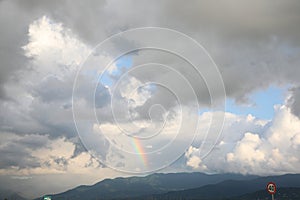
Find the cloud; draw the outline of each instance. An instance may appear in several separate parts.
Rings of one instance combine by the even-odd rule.
[[[144,2],[137,3],[132,1],[127,1],[120,6],[120,2],[116,1],[103,2],[95,1],[89,1],[89,3],[83,4],[79,1],[65,2],[60,2],[54,1],[50,3],[39,2],[34,4],[20,1],[16,3],[8,3],[4,1],[2,5],[11,4],[9,8],[18,9],[25,15],[38,17],[39,13],[43,13],[58,21],[63,23],[73,31],[85,41],[94,44],[101,41],[107,37],[107,36],[125,29],[142,26],[159,26],[177,29],[188,34],[207,45],[214,58],[223,66],[233,66],[234,63],[238,62],[249,66],[249,72],[255,71],[252,65],[259,65],[259,69],[264,72],[274,71],[278,70],[270,66],[273,63],[281,64],[291,60],[291,63],[297,62],[297,58],[285,51],[286,47],[294,47],[298,45],[298,26],[294,26],[299,22],[299,16],[297,10],[299,3],[295,1],[272,3],[274,2],[247,1],[242,3],[234,1],[222,2],[215,3],[210,1],[193,2],[188,5],[182,6],[181,1],[167,1],[158,5],[154,2],[147,2],[147,9],[144,8]],[[238,53],[227,56],[222,53],[225,49]],[[128,7],[129,12],[124,9],[115,9],[121,7]],[[148,13],[146,18],[137,17],[145,14]],[[238,72],[244,72],[240,68],[237,67]],[[289,73],[289,75],[288,79],[294,76]],[[255,89],[249,86],[248,90]],[[239,58],[243,57],[244,62]],[[260,41],[260,43],[253,42],[254,41]],[[248,91],[243,91],[240,95]],[[242,48],[243,52],[238,51]]]
[[[196,170],[206,171],[207,170],[207,166],[203,164],[202,165],[202,161],[200,157],[199,156],[200,150],[194,147],[190,146],[186,153],[185,152],[185,156],[187,159],[186,165],[189,167],[191,167]]]
[[[36,168],[34,167],[39,167],[40,165],[37,158],[36,158],[32,155],[32,151],[33,151],[40,148],[44,145],[47,144],[47,140],[45,137],[37,135],[27,135],[23,137],[22,137],[15,135],[11,135],[7,133],[2,133],[2,138],[6,138],[2,142],[0,146],[0,150],[2,155],[0,163],[1,165],[1,169],[8,169],[12,168],[19,169],[23,169],[29,167]]]
[[[0,187],[5,189],[10,189],[14,191],[20,191],[25,197],[34,198],[41,196],[47,193],[58,193],[77,186],[83,183],[88,184],[93,184],[103,179],[124,175],[109,168],[105,168],[94,158],[88,152],[79,152],[74,158],[75,145],[67,140],[66,138],[62,138],[51,140],[46,136],[37,136],[33,135],[21,136],[14,135],[14,139],[10,141],[4,141],[0,146],[1,157],[0,162],[1,166],[0,173]],[[31,147],[32,143],[38,143],[39,145]],[[33,140],[29,145],[27,140]],[[8,136],[12,138],[12,133]],[[42,140],[46,142],[37,142]]]
[[[272,4],[272,9],[270,9],[270,2],[241,2],[232,1],[220,3],[206,2],[194,2],[188,5],[182,6],[181,1],[165,1],[155,12],[154,20],[148,23],[154,26],[160,26],[173,28],[177,30],[181,30],[197,40],[206,47],[216,62],[221,72],[225,84],[227,96],[235,98],[239,102],[244,103],[248,100],[247,97],[251,92],[267,87],[272,84],[298,83],[298,79],[296,75],[300,73],[297,64],[299,60],[296,55],[299,53],[297,35],[298,30],[295,26],[299,17],[296,13],[299,3],[292,1],[281,3]],[[180,15],[180,13],[190,13]],[[292,12],[287,11],[290,8]]]
[[[299,104],[300,96],[300,87],[295,87],[291,89],[291,96],[288,100],[289,106],[291,107],[291,111],[297,116],[300,117],[300,102]]]
[[[299,141],[300,120],[292,113],[290,108],[284,105],[275,107],[275,115],[273,120],[267,123],[258,123],[257,119],[253,118],[249,119],[234,115],[232,115],[233,123],[226,123],[224,124],[230,128],[225,127],[223,131],[222,137],[208,156],[204,158],[202,151],[205,146],[201,148],[194,146],[190,147],[185,156],[187,160],[186,165],[200,171],[209,172],[224,172],[248,174],[259,174],[263,175],[268,174],[299,173],[300,160],[298,154],[300,142]],[[249,124],[248,128],[242,124]]]
[[[151,172],[168,166],[182,155],[187,147],[189,146],[197,132],[197,124],[198,118],[197,114],[188,107],[178,107],[172,115],[165,115],[164,122],[157,122],[154,120],[127,120],[103,123],[95,123],[92,131],[90,130],[80,132],[81,137],[88,150],[103,161],[105,165],[127,172],[134,173],[140,173]],[[97,144],[102,144],[101,146]]]
[[[298,23],[297,10],[299,3],[294,1],[273,3],[260,1],[238,3],[234,1],[224,2],[220,5],[210,1],[194,2],[189,5],[182,6],[180,1],[166,1],[158,6],[155,2],[147,3],[149,9],[145,10],[143,1],[139,3],[128,1],[120,7],[137,8],[128,12],[123,9],[116,9],[121,3],[116,1],[104,2],[89,1],[89,4],[83,4],[78,1],[60,3],[56,2],[50,3],[38,3],[34,5],[30,3],[20,2],[13,6],[27,13],[45,12],[54,19],[64,24],[84,40],[94,45],[107,37],[107,36],[125,29],[142,26],[159,26],[171,28],[182,31],[190,35],[206,46],[220,68],[227,87],[227,94],[241,102],[246,101],[249,92],[269,85],[275,82],[279,84],[298,80],[294,73],[295,67],[299,61],[297,57],[298,26],[294,25]],[[148,12],[147,19],[138,17]],[[256,86],[255,82],[261,82],[260,86]],[[232,4],[239,8],[233,10]],[[90,5],[98,9],[89,9]],[[286,65],[284,71],[280,66]],[[234,84],[241,81],[242,85]],[[225,52],[232,52],[229,56]],[[57,10],[54,14],[52,9]],[[293,49],[287,52],[286,49]],[[109,23],[105,20],[109,18]],[[188,15],[182,13],[191,13]]]
[[[7,114],[6,116],[1,116],[3,122],[1,126],[2,130],[9,131],[20,134],[29,134],[34,133],[47,134],[55,137],[59,137],[63,135],[70,137],[76,137],[70,105],[71,105],[72,87],[76,70],[83,59],[88,55],[89,47],[84,44],[73,35],[70,30],[44,16],[33,22],[29,27],[29,31],[28,35],[29,39],[28,44],[23,46],[25,55],[30,59],[25,65],[30,66],[31,70],[23,69],[22,73],[17,73],[18,81],[11,81],[6,84],[7,95],[12,101],[0,102],[0,105]]]
[[[10,141],[6,141],[1,146],[0,150],[4,156],[1,157],[1,164],[0,175],[27,175],[48,174],[73,173],[78,174],[85,173],[102,168],[103,166],[87,152],[79,152],[74,158],[75,145],[74,143],[66,140],[66,138],[61,138],[50,140],[48,136],[42,136],[32,135],[20,136],[14,135]]]
[[[1,162],[0,160],[1,168],[2,169],[6,169],[11,167],[15,167],[17,169],[29,167],[37,167],[40,165],[39,164],[35,158],[33,157],[29,151],[25,149],[18,145],[14,144],[6,144],[5,146],[1,147],[0,151],[3,156],[1,156]]]
[[[90,1],[91,5],[99,10],[90,12],[89,5],[78,2],[60,2],[31,4],[19,1],[12,3],[3,0],[1,8],[5,10],[13,9],[11,13],[19,13],[25,16],[23,21],[17,17],[11,17],[19,20],[15,27],[19,29],[19,37],[13,40],[18,41],[17,48],[23,46],[28,59],[33,59],[29,65],[18,64],[18,70],[22,71],[21,75],[27,76],[26,80],[15,84],[7,83],[7,77],[2,84],[7,96],[11,98],[25,91],[18,86],[24,83],[27,87],[23,99],[38,98],[47,103],[54,101],[66,101],[52,107],[59,108],[70,108],[70,104],[67,100],[70,94],[73,77],[72,70],[86,54],[90,46],[96,45],[95,41],[100,41],[112,33],[120,30],[143,25],[162,26],[178,29],[190,35],[205,45],[219,66],[225,83],[227,95],[234,98],[239,102],[247,102],[247,97],[253,90],[258,90],[271,84],[281,84],[298,83],[297,48],[296,38],[298,34],[295,24],[298,15],[294,12],[298,2],[276,3],[273,10],[269,9],[268,3],[254,3],[257,9],[252,10],[245,4],[238,3],[239,11],[234,13],[231,5],[233,1],[222,3],[222,9],[209,2],[201,3],[193,1],[193,6],[182,6],[180,2],[166,2],[158,6],[154,3],[148,3],[151,9],[143,10],[143,3],[135,4],[136,9],[129,13],[123,10],[116,9],[117,2],[100,2]],[[32,128],[23,125],[21,132],[32,129],[38,132],[50,132],[42,130],[41,123],[45,123],[49,129],[56,127],[62,127],[55,131],[66,132],[70,127],[66,124],[61,126],[53,122],[48,125],[48,119],[42,119],[43,115],[34,112],[34,119],[29,119]],[[149,105],[159,101],[166,109],[173,105],[169,95],[162,89],[158,87],[156,97],[148,101]],[[189,74],[188,79],[196,86],[198,97],[205,103],[209,102],[207,89],[201,80],[194,82],[195,77]],[[135,64],[153,57],[160,61],[165,60],[156,53],[146,52],[147,56],[140,52],[139,56],[133,56]],[[147,79],[147,73],[137,72],[130,74],[143,83]],[[167,73],[148,73],[157,80],[162,80],[170,74]],[[148,117],[148,109],[136,108],[140,116]],[[181,83],[169,77],[167,80],[176,88],[180,88]],[[175,63],[179,60],[169,56],[165,58],[166,64]],[[176,67],[183,75],[186,68],[182,62]],[[139,17],[144,11],[150,14],[146,21]],[[42,107],[39,101],[35,100],[35,109]],[[33,71],[26,72],[25,66],[34,67]],[[128,1],[125,6],[132,7],[133,1]],[[188,99],[185,90],[181,90],[182,95]],[[29,26],[28,33],[29,38],[26,38],[26,26]],[[106,105],[101,101],[97,101],[98,106]],[[190,8],[189,15],[177,14],[185,13]],[[16,113],[17,111],[8,110],[8,113]],[[259,39],[260,43],[251,41]],[[182,12],[174,12],[174,10],[182,10]],[[55,113],[63,113],[56,109]],[[4,127],[12,127],[9,123]],[[54,7],[57,12],[51,12]],[[94,26],[100,23],[104,26]],[[295,8],[287,12],[288,8]],[[18,79],[22,79],[18,72]],[[38,118],[42,122],[35,122]],[[110,23],[105,20],[109,17]],[[88,40],[88,45],[83,42]],[[111,20],[113,14],[115,20]],[[280,66],[286,66],[283,70]],[[252,13],[250,16],[245,13]],[[249,21],[249,16],[253,20]],[[7,33],[7,38],[11,35]],[[24,55],[19,55],[25,59]]]
[[[63,26],[63,24],[55,22],[45,16],[44,16],[30,24],[28,30],[28,34],[29,42],[23,48],[25,51],[25,55],[30,58],[34,58],[33,62],[37,65],[42,65],[42,69],[36,69],[40,72],[50,72],[55,73],[62,72],[70,72],[82,62],[82,60],[86,58],[90,50],[88,46],[77,39],[76,35],[73,34],[71,30]],[[58,67],[51,68],[47,66],[52,64],[58,65]]]
[[[15,7],[14,3],[6,1],[0,1],[0,11],[1,15],[0,19],[1,31],[1,39],[0,37],[1,50],[0,57],[1,61],[0,68],[1,66],[0,81],[0,97],[2,100],[8,98],[5,86],[6,82],[11,79],[15,78],[15,73],[18,72],[21,67],[27,60],[23,53],[22,49],[20,48],[26,41],[26,35],[23,30],[27,25],[25,21],[26,15],[23,11]]]
[[[253,169],[261,168],[260,163],[266,159],[264,154],[258,147],[262,144],[262,140],[260,139],[259,135],[250,133],[245,133],[245,134],[242,140],[238,142],[234,150],[234,153],[228,153],[226,158],[229,163],[237,161],[239,163],[243,163],[244,168],[243,166],[244,171],[241,173],[246,173]],[[251,169],[247,169],[248,166]]]
[[[258,0],[241,2],[230,0],[225,2],[209,1],[195,1],[185,4],[181,1],[148,2],[142,1],[70,1],[7,1],[0,1],[0,46],[0,111],[0,151],[2,156],[0,160],[0,176],[34,176],[29,184],[35,185],[37,191],[60,191],[66,187],[71,187],[83,182],[90,183],[106,176],[116,177],[117,172],[109,170],[88,154],[78,138],[73,120],[71,99],[73,82],[80,65],[95,45],[112,35],[131,28],[150,26],[171,28],[182,32],[195,39],[206,48],[218,66],[224,82],[227,96],[236,102],[249,105],[248,98],[253,92],[275,85],[290,87],[291,95],[285,106],[277,106],[273,121],[260,120],[253,116],[239,116],[233,113],[216,112],[206,111],[199,116],[199,123],[198,136],[185,155],[185,165],[180,165],[183,169],[190,168],[207,172],[227,172],[260,174],[294,172],[299,172],[299,118],[299,73],[299,41],[300,3],[294,0],[281,2],[268,0],[263,2]],[[77,79],[82,85],[76,88],[79,106],[77,110],[79,121],[78,125],[85,133],[91,133],[100,125],[89,120],[94,118],[94,112],[89,112],[96,104],[96,114],[103,128],[110,132],[116,129],[110,106],[112,100],[121,126],[127,129],[132,128],[132,124],[137,125],[136,134],[147,133],[161,128],[161,123],[167,116],[170,123],[165,132],[174,132],[179,124],[178,115],[179,106],[183,107],[183,117],[187,117],[181,133],[194,126],[194,121],[198,116],[190,113],[188,109],[194,106],[194,97],[182,76],[192,85],[201,109],[208,109],[211,103],[210,95],[204,77],[198,76],[188,63],[168,52],[148,50],[133,51],[129,55],[133,66],[153,62],[171,66],[173,70],[152,64],[134,70],[130,67],[124,69],[114,65],[109,69],[109,81],[96,82],[104,67],[94,63],[108,63],[111,59],[111,54],[140,45],[129,38],[120,38],[111,43],[111,49],[105,53],[95,52],[87,64],[94,67],[89,68]],[[174,44],[193,58],[198,58],[199,54],[187,48],[186,44],[175,40],[161,41],[160,37],[150,36],[139,39],[156,39],[158,43]],[[186,144],[184,134],[178,141],[179,147],[170,148],[166,155],[161,154],[158,161],[162,163]],[[116,96],[112,99],[108,82],[118,81],[122,75],[116,73],[128,72],[127,76],[114,91]],[[215,147],[211,149],[219,133],[216,128],[223,125],[223,116],[225,116],[223,131]],[[108,151],[111,146],[106,144],[101,147],[103,157],[109,156]],[[160,81],[165,87],[152,85],[144,86],[151,80]],[[174,135],[167,133],[160,143],[167,141]],[[50,190],[41,184],[46,176]],[[155,149],[155,144],[146,144],[147,150]],[[73,174],[84,174],[74,182]],[[211,128],[207,139],[204,134]],[[9,183],[11,179],[6,177],[4,182]],[[181,97],[180,102],[176,99],[176,95]],[[189,137],[193,134],[188,132],[185,137]],[[99,85],[96,89],[90,85]],[[213,84],[216,79],[209,79]],[[222,98],[221,91],[218,97]]]

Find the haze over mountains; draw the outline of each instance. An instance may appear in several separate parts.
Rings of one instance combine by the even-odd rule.
[[[6,200],[4,199],[11,200],[25,200],[27,199],[23,197],[17,193],[13,191],[7,190],[1,190],[0,188],[0,199],[3,200],[3,199]]]
[[[266,185],[270,180],[277,184],[278,190],[284,193],[288,190],[292,190],[294,195],[297,196],[300,192],[300,174],[291,174],[276,176],[261,177],[249,175],[248,176],[233,174],[223,174],[209,175],[201,173],[173,173],[171,174],[154,174],[144,177],[133,177],[125,178],[107,179],[90,186],[80,186],[62,193],[50,195],[53,199],[84,199],[88,200],[101,199],[180,199],[213,199],[236,198],[242,196],[245,200],[253,196],[266,196],[267,192],[265,190]]]

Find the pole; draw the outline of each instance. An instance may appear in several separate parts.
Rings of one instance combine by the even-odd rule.
[[[272,194],[272,200],[274,200],[274,194]]]

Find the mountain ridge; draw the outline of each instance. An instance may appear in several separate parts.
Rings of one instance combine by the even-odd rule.
[[[117,199],[136,198],[146,196],[160,195],[173,192],[175,193],[182,190],[196,190],[202,187],[206,188],[205,191],[208,191],[213,194],[217,193],[210,188],[218,187],[223,188],[227,188],[227,190],[234,190],[227,185],[234,185],[237,189],[243,184],[252,189],[247,190],[243,193],[233,193],[236,195],[241,195],[249,192],[253,192],[265,187],[265,186],[268,181],[277,181],[280,185],[289,187],[292,184],[298,183],[300,179],[300,174],[289,174],[278,176],[273,176],[261,177],[254,175],[226,174],[207,174],[196,172],[192,173],[172,173],[168,174],[160,173],[150,175],[142,177],[137,176],[125,178],[121,177],[113,179],[106,179],[90,186],[82,185],[59,194],[49,195],[56,199],[83,199],[100,199]],[[225,197],[229,195],[223,191],[219,191],[219,194],[224,194]],[[207,194],[207,198],[211,196]],[[251,187],[252,184],[256,187]],[[240,192],[240,189],[236,190]]]
[[[244,195],[248,193],[252,193],[261,190],[263,187],[266,194],[267,193],[265,190],[266,184],[270,181],[277,183],[277,188],[284,188],[293,186],[299,188],[300,192],[300,174],[285,174],[287,175],[261,177],[251,180],[227,180],[220,183],[214,184],[210,184],[197,188],[193,188],[185,190],[179,191],[171,191],[167,193],[163,194],[153,195],[149,197],[144,196],[143,199],[182,199],[219,199],[230,198]]]

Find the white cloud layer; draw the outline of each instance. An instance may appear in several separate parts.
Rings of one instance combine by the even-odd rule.
[[[221,138],[207,158],[202,158],[201,155],[200,148],[192,147],[192,145],[186,153],[187,166],[194,168],[194,169],[206,172],[226,172],[248,174],[258,174],[263,175],[270,174],[299,173],[300,169],[299,146],[300,122],[299,118],[292,114],[290,108],[284,105],[277,105],[275,108],[275,116],[271,121],[263,123],[252,117],[243,117],[227,113],[233,121],[227,121]]]

